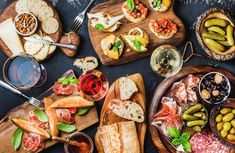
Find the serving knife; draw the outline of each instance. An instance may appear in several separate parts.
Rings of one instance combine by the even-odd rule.
[[[24,39],[31,42],[36,43],[47,45],[52,45],[60,47],[67,48],[73,50],[77,50],[77,46],[72,44],[63,44],[50,41],[43,39],[34,38],[30,37],[24,37]]]

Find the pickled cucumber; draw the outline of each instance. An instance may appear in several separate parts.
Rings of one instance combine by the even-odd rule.
[[[229,131],[231,128],[232,127],[230,122],[225,122],[223,125],[223,131]]]
[[[231,141],[235,141],[235,135],[231,134],[228,134],[227,136],[227,140]]]
[[[217,115],[215,119],[217,123],[218,122],[221,122],[222,120],[222,116],[223,118],[222,114],[218,114],[220,115]]]
[[[228,25],[226,29],[227,35],[227,39],[230,46],[233,46],[234,44],[234,39],[233,32],[234,34],[234,29],[232,25]]]
[[[222,45],[228,47],[230,47],[229,43],[227,42],[229,41],[217,41]]]
[[[230,112],[232,110],[229,108],[222,108],[220,111],[220,113],[224,115]]]
[[[197,104],[193,106],[192,106],[185,111],[185,114],[192,114],[198,111],[202,108],[202,105],[201,104]]]
[[[193,121],[188,121],[187,124],[188,127],[199,126],[203,126],[207,123],[203,120],[197,120]]]
[[[196,118],[195,116],[184,113],[182,116],[182,119],[185,120],[189,121],[193,120],[197,120],[197,116]]]
[[[225,115],[222,119],[224,122],[228,122],[232,120],[234,118],[234,114],[233,113],[229,113]]]
[[[202,33],[202,36],[206,38],[209,38],[215,40],[225,41],[227,39],[225,37],[219,34],[215,33],[205,32],[207,33]]]
[[[205,113],[201,112],[196,112],[198,113],[194,113],[193,116],[198,117],[206,121],[207,121],[207,115]]]
[[[225,47],[217,42],[211,39],[207,38],[205,39],[205,43],[208,47],[209,48],[216,53],[224,52],[225,51]]]
[[[208,30],[208,31],[213,32],[215,32],[220,34],[224,36],[226,33],[223,29],[217,26],[211,26],[213,27],[209,27]]]
[[[228,24],[229,23],[225,20],[217,18],[213,18],[215,19],[210,19],[206,21],[204,25],[206,26],[204,27],[218,26],[222,27],[226,27]]]
[[[194,126],[193,129],[194,131],[199,132],[201,131],[201,127],[199,126]]]

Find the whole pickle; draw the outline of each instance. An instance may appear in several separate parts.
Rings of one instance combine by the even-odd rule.
[[[199,126],[203,126],[207,123],[203,120],[197,120],[193,121],[188,121],[187,124],[188,127]]]
[[[189,107],[184,113],[188,114],[192,114],[198,111],[202,108],[202,105],[200,104],[196,104],[196,105]]]
[[[225,51],[225,47],[219,43],[211,39],[207,38],[205,39],[205,43],[207,46],[209,48],[214,52],[219,54],[220,53]]]
[[[197,116],[196,118],[195,116],[184,113],[182,116],[182,119],[185,120],[189,121],[193,120],[197,120]]]
[[[217,18],[213,18],[215,19],[210,19],[206,21],[204,25],[206,26],[204,27],[218,26],[222,27],[226,27],[228,24],[229,23],[225,20]]]
[[[194,131],[199,132],[201,131],[201,127],[199,126],[194,126],[193,129]]]
[[[223,29],[217,26],[211,26],[213,27],[209,27],[208,30],[209,31],[218,33],[224,36],[226,33]]]
[[[227,39],[225,37],[219,34],[215,33],[205,32],[206,33],[202,33],[202,36],[206,38],[209,38],[215,40],[224,41]]]
[[[229,45],[228,41],[219,41],[217,42],[224,46],[229,47],[231,46]]]
[[[234,44],[234,29],[232,25],[228,25],[226,29],[227,35],[227,40],[230,46],[233,46]]]

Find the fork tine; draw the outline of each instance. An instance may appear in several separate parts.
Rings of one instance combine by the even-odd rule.
[[[72,28],[72,30],[76,32],[80,27],[82,23],[82,22],[79,21],[75,24],[74,25]]]
[[[77,21],[76,19],[73,23],[72,28],[73,31],[75,28],[79,23],[78,19]]]

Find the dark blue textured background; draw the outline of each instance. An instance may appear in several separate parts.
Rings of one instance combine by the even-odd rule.
[[[147,105],[149,108],[152,95],[155,89],[158,85],[163,79],[163,78],[156,76],[151,69],[149,63],[151,58],[147,57],[134,62],[118,66],[110,67],[104,66],[100,64],[98,69],[105,73],[110,83],[111,83],[118,78],[130,74],[137,73],[137,72],[142,74],[145,82]],[[209,8],[217,6],[227,10],[232,14],[235,14],[233,10],[235,7],[230,4],[224,5],[214,4],[216,5],[208,5],[204,2],[196,4],[189,5],[185,5],[185,3],[176,0],[174,8],[177,15],[181,18],[185,25],[186,29],[186,41],[191,40],[195,47],[196,52],[205,55],[205,54],[198,44],[195,34],[194,29],[190,28],[196,20],[198,16]],[[33,96],[37,96],[44,92],[47,89],[52,86],[59,76],[60,76],[66,71],[71,68],[75,70],[77,75],[81,75],[81,70],[80,70],[72,66],[75,58],[69,58],[64,56],[62,52],[58,50],[58,52],[52,57],[47,61],[42,64],[47,68],[48,74],[48,80],[43,86],[39,88],[35,88],[29,91],[25,92],[25,94]],[[76,15],[83,10],[88,2],[87,0],[80,0],[82,5],[71,5],[66,2],[66,0],[58,0],[56,8],[61,17],[65,32],[68,32],[72,22]],[[15,107],[24,102],[24,99],[0,87],[0,118],[4,117],[5,114],[11,109]],[[97,57],[97,56],[90,42],[87,29],[87,19],[82,27],[80,33],[82,41],[77,57],[93,56]],[[217,62],[199,58],[195,57],[183,66],[194,65],[211,65],[221,67],[235,74],[235,60],[224,62]],[[151,140],[148,130],[147,131],[145,145],[145,153],[153,153],[157,152]],[[64,151],[63,146],[60,142],[44,151],[46,153],[63,153]],[[94,137],[98,124],[91,126],[82,132],[84,132]],[[1,72],[4,61],[8,58],[0,51],[0,70]],[[12,1],[10,0],[0,0],[0,11]],[[103,101],[98,103],[97,104],[98,112],[100,112],[102,105]],[[182,51],[184,47],[184,43],[178,48]],[[102,2],[106,0],[97,0],[96,4]],[[2,80],[2,71],[0,77]],[[228,1],[230,0],[223,0]]]

